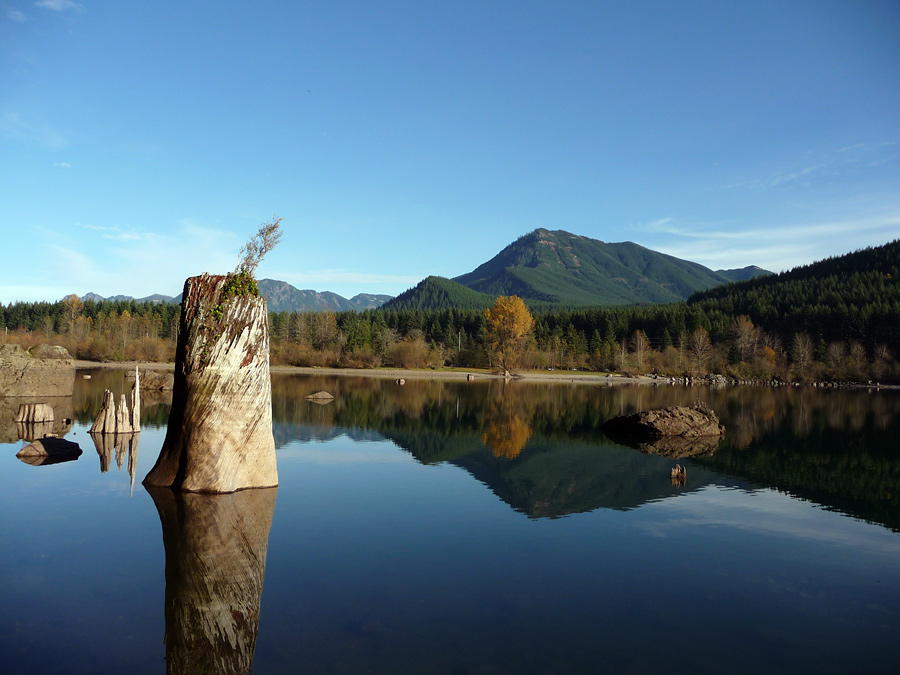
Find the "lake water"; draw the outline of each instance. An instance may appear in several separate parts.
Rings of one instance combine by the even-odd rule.
[[[228,496],[177,495],[140,486],[162,446],[170,401],[145,398],[138,444],[97,449],[87,431],[105,388],[126,391],[121,371],[92,371],[93,380],[78,378],[73,399],[53,402],[58,415],[75,419],[65,435],[85,451],[76,461],[33,467],[14,457],[23,444],[10,420],[19,402],[0,399],[0,598],[0,662],[4,673],[149,673],[242,672],[252,655],[254,673],[413,673],[900,672],[900,392],[623,387],[489,382],[386,381],[371,378],[273,377],[273,412],[280,486]],[[695,457],[676,460],[613,443],[599,429],[611,415],[704,399],[728,427],[721,444],[687,448]],[[337,398],[326,406],[307,401],[304,395],[325,389]],[[686,467],[685,485],[672,485],[670,470],[677,462]]]

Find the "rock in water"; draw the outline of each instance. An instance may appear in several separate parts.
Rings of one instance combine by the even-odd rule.
[[[186,280],[183,295],[181,321],[177,347],[174,390],[167,434],[157,462],[144,481],[145,485],[170,487],[186,491],[222,493],[250,488],[273,487],[278,483],[272,426],[268,323],[265,298],[250,293],[230,292],[227,287],[236,277],[203,274]]]
[[[77,443],[58,438],[48,437],[33,442],[23,447],[15,456],[24,462],[36,466],[75,460],[81,455],[82,451]]]
[[[607,421],[603,426],[603,432],[655,438],[667,437],[698,438],[722,436],[726,429],[720,424],[717,416],[705,403],[699,402],[692,408],[677,406],[635,413],[630,415],[620,416]]]

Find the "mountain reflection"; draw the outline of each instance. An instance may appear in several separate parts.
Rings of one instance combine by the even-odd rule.
[[[273,414],[277,447],[299,440],[327,439],[344,433],[355,439],[388,438],[423,463],[449,462],[465,468],[511,506],[533,517],[556,516],[604,507],[627,508],[685,492],[670,484],[671,459],[664,456],[642,455],[606,437],[600,429],[604,421],[617,415],[672,405],[692,405],[699,397],[714,409],[727,429],[724,439],[675,448],[668,442],[641,450],[661,455],[691,458],[679,461],[688,466],[686,492],[713,484],[777,489],[900,531],[900,457],[896,439],[900,433],[900,397],[896,392],[824,391],[809,388],[637,386],[600,387],[533,382],[408,380],[404,388],[389,380],[364,377],[277,376],[273,378]],[[302,397],[320,390],[332,392],[336,400],[327,407],[313,405]]]
[[[167,668],[168,675],[190,675],[203,673],[232,674],[246,673],[251,669],[258,631],[261,599],[269,535],[278,488],[244,490],[229,494],[205,494],[176,492],[169,489],[147,487],[159,512],[166,555],[165,633]]]

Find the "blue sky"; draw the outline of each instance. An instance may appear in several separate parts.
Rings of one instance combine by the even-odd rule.
[[[243,241],[273,214],[283,217],[284,242],[263,261],[257,275],[349,296],[362,292],[397,294],[430,274],[452,277],[472,270],[521,235],[541,226],[612,242],[631,241],[718,269],[756,264],[777,271],[900,237],[900,3],[894,1],[554,2],[146,2],[46,0],[0,0],[0,302],[58,299],[69,293],[177,294],[188,275],[233,270]]]

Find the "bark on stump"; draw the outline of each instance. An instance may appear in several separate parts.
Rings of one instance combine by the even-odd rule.
[[[250,488],[273,487],[278,484],[272,423],[268,324],[265,298],[249,294],[227,294],[225,286],[230,277],[206,274],[186,280],[183,294],[181,323],[177,347],[173,399],[166,437],[157,462],[143,482],[148,486],[162,486],[185,491],[223,493]]]

